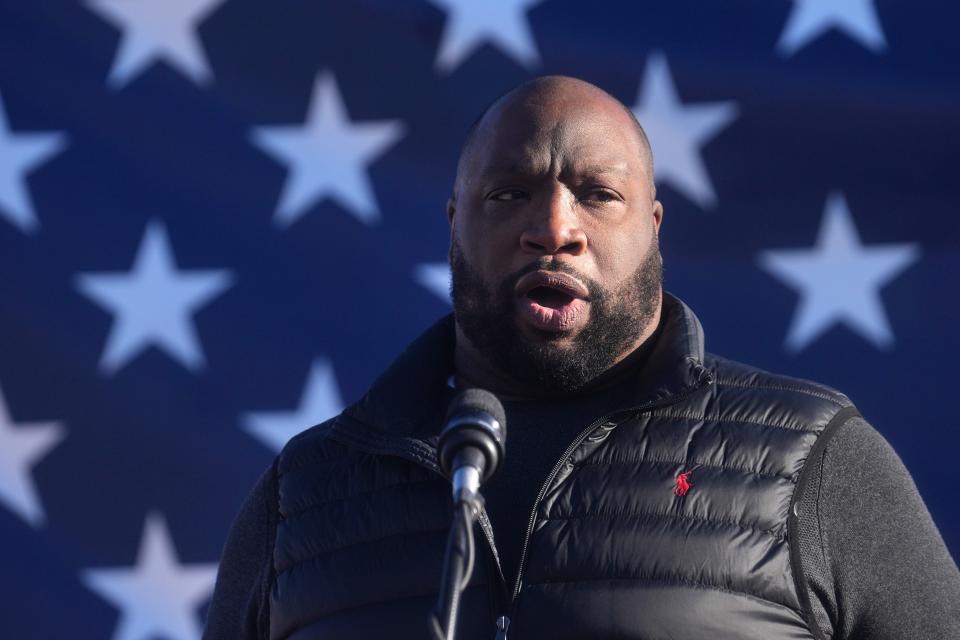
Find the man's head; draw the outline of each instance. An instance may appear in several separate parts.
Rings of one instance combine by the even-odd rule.
[[[578,389],[624,357],[651,334],[659,318],[661,299],[661,263],[657,238],[663,210],[653,191],[652,155],[644,133],[627,107],[589,82],[554,76],[537,79],[506,94],[490,106],[471,132],[460,159],[454,193],[448,205],[451,233],[450,259],[453,275],[453,295],[458,334],[457,351],[458,368],[471,367],[473,377],[499,382],[525,394],[554,394]]]

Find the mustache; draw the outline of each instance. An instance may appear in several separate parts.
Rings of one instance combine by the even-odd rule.
[[[501,284],[501,290],[504,291],[512,292],[521,278],[529,273],[536,271],[555,272],[563,273],[576,278],[585,285],[592,294],[596,287],[594,281],[586,276],[570,265],[563,261],[557,259],[555,256],[551,258],[544,256],[528,264],[505,277]]]

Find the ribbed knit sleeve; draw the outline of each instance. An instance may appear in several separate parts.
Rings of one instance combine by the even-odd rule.
[[[266,640],[269,636],[269,593],[273,579],[272,555],[279,517],[275,463],[264,472],[246,499],[233,523],[223,551],[213,596],[202,640]]]
[[[825,638],[849,640],[940,640],[960,637],[960,573],[903,463],[885,439],[865,421],[857,417],[842,425],[827,443],[818,459],[808,461],[808,471],[813,474],[798,502],[800,557],[813,612]]]

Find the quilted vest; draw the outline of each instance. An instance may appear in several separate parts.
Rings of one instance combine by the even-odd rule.
[[[822,638],[814,622],[798,557],[795,504],[806,461],[823,434],[857,413],[845,396],[822,385],[770,373],[704,353],[701,326],[687,305],[665,292],[661,335],[637,378],[636,391],[628,405],[615,407],[582,430],[545,480],[531,514],[517,584],[506,586],[497,559],[495,534],[484,512],[477,526],[477,565],[461,601],[457,638],[544,638],[768,640]],[[280,522],[275,545],[270,612],[271,638],[426,638],[428,614],[435,604],[451,510],[450,487],[437,468],[436,445],[444,409],[445,385],[452,368],[453,320],[448,316],[415,341],[357,403],[340,415],[295,437],[281,453],[278,466]]]

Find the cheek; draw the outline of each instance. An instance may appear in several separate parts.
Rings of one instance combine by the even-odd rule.
[[[649,231],[632,228],[626,231],[618,231],[602,233],[594,237],[593,246],[593,254],[599,276],[608,287],[617,288],[633,276],[648,255],[652,238]]]
[[[502,253],[498,248],[490,235],[479,230],[463,228],[455,231],[455,241],[458,245],[462,260],[468,265],[473,272],[475,277],[480,280],[485,287],[489,289],[495,286],[502,279],[504,266],[509,262],[501,257]]]
[[[509,269],[513,257],[519,245],[520,232],[507,222],[495,220],[489,217],[485,218],[481,215],[467,221],[458,229],[457,238],[468,258],[473,263],[486,268],[501,269]]]

